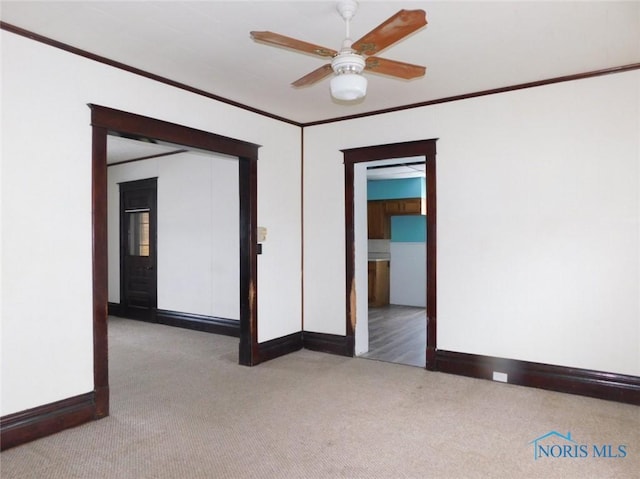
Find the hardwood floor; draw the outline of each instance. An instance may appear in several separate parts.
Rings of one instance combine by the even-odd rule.
[[[420,367],[425,367],[426,363],[426,308],[392,305],[377,308],[369,307],[369,351],[360,357]]]

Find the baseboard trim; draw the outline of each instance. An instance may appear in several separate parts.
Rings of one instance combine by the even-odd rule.
[[[471,354],[439,350],[436,353],[436,370],[443,372],[479,378],[492,380],[494,371],[508,374],[508,383],[513,384],[550,390],[631,404],[640,405],[640,377],[583,369]]]
[[[153,321],[141,317],[127,317],[132,319],[178,327],[205,332],[236,337],[240,336],[240,321],[231,319],[168,310],[156,309]],[[114,303],[108,302],[108,314],[113,316],[126,317],[122,312],[122,309],[119,303]]]
[[[302,349],[303,345],[303,339],[302,332],[297,332],[289,335],[278,338],[261,343],[258,344],[258,353],[259,363],[267,361]]]
[[[240,321],[231,319],[218,317],[158,309],[156,316],[157,323],[194,330],[236,337],[240,337]]]
[[[258,351],[259,363],[267,361],[299,350],[303,348],[316,351],[349,357],[353,357],[353,337],[302,331],[295,333],[258,344]]]
[[[303,334],[303,345],[305,349],[349,357],[353,357],[354,345],[353,337],[330,334],[304,331]]]
[[[96,409],[94,392],[80,395],[4,416],[0,420],[0,450],[11,448],[85,423],[96,419]]]
[[[108,315],[116,316],[120,316],[121,312],[121,308],[119,303],[109,302],[108,303]]]

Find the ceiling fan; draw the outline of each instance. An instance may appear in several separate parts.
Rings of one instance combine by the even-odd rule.
[[[353,101],[364,97],[366,93],[367,80],[361,73],[365,70],[403,79],[412,79],[425,75],[425,67],[417,65],[382,58],[374,55],[426,25],[426,15],[424,10],[400,10],[354,43],[350,37],[350,22],[357,9],[357,2],[353,0],[339,0],[336,7],[345,22],[346,36],[339,51],[306,42],[268,31],[253,31],[249,33],[254,40],[272,45],[285,47],[322,57],[332,58],[331,63],[324,65],[293,82],[294,87],[309,86],[334,73],[330,86],[332,96],[338,100]]]

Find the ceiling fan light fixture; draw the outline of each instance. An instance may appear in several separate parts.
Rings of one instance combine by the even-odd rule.
[[[367,79],[359,73],[349,72],[335,75],[331,80],[330,87],[332,97],[338,100],[345,101],[354,101],[362,98],[366,95],[367,83]]]
[[[340,51],[335,50],[268,31],[251,31],[251,36],[254,40],[280,47],[284,47],[325,58],[332,57],[331,63],[323,65],[291,83],[295,88],[309,86],[334,74],[330,84],[330,92],[335,99],[343,101],[354,101],[363,98],[367,92],[367,80],[363,75],[364,70],[374,71],[381,74],[407,80],[425,75],[425,67],[372,56],[418,30],[427,24],[425,10],[400,10],[354,43],[350,35],[350,22],[358,7],[358,2],[354,0],[338,0],[337,9],[345,23],[345,36]]]
[[[365,67],[365,61],[362,56],[351,51],[347,50],[339,53],[332,61],[331,67],[336,72],[330,83],[331,94],[335,99],[345,101],[353,101],[362,98],[366,95],[367,83],[367,79],[361,74]]]

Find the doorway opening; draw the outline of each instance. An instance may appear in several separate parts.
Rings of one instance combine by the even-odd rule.
[[[257,320],[257,157],[258,145],[151,118],[90,104],[92,133],[92,217],[93,295],[94,391],[96,419],[109,415],[108,343],[107,334],[108,267],[107,191],[107,138],[110,133],[147,137],[206,151],[232,156],[238,158],[239,214],[239,256],[240,270],[239,299],[240,305],[239,364],[251,366],[258,363]]]
[[[109,315],[237,337],[240,329],[239,294],[239,193],[238,158],[145,137],[123,136],[110,131],[107,144],[108,179],[109,289]]]
[[[397,163],[406,158],[420,157],[425,169],[426,204],[424,207],[426,228],[426,240],[423,247],[423,276],[426,280],[426,284],[422,283],[426,305],[426,314],[418,319],[418,323],[423,322],[426,333],[425,350],[419,365],[434,370],[435,366],[436,340],[436,149],[436,140],[422,140],[412,142],[373,146],[343,150],[345,167],[346,282],[346,300],[347,334],[353,347],[352,354],[361,355],[369,350],[369,282],[367,225],[368,221],[367,200],[367,165],[372,166]],[[415,287],[415,279],[408,279],[408,285]],[[414,310],[410,313],[422,313]]]
[[[368,290],[368,314],[358,315],[367,318],[367,322],[357,322],[356,330],[367,329],[356,334],[355,354],[360,357],[425,368],[426,360],[426,203],[426,164],[424,156],[398,159],[365,162],[355,165],[356,173],[353,181],[365,181],[366,195],[365,199],[367,223],[365,233],[356,219],[355,237],[356,249],[363,246],[365,238]],[[360,202],[364,200],[356,196],[355,217],[361,213]],[[366,179],[357,171],[366,167]]]
[[[131,181],[120,183],[119,193],[120,199],[119,211],[120,223],[120,245],[119,252],[120,274],[120,315],[126,318],[133,318],[153,321],[157,307],[157,209],[157,177],[141,180]]]

